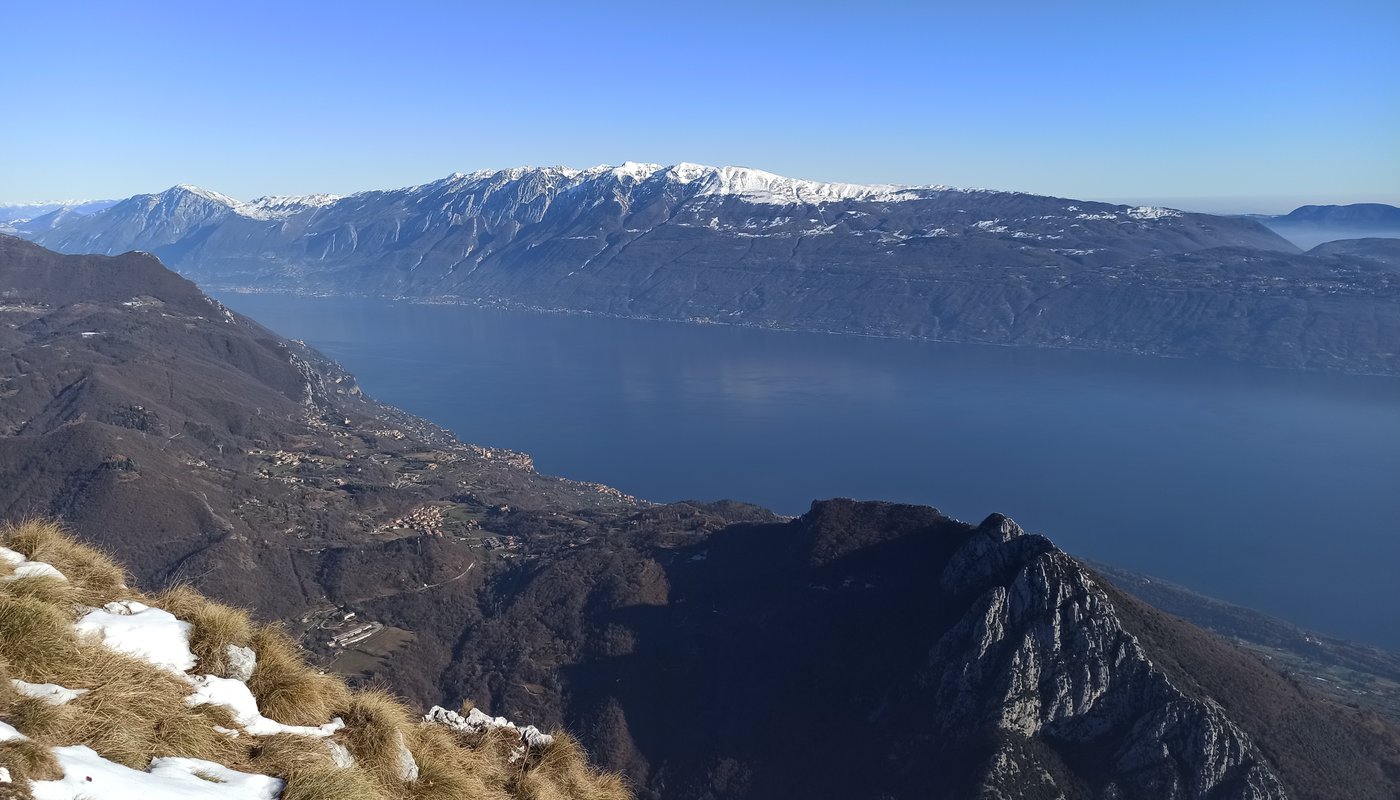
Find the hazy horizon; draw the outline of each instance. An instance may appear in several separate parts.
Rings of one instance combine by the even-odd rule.
[[[824,181],[985,187],[1077,198],[1187,199],[1206,207],[1265,212],[1308,202],[1400,201],[1400,48],[1400,4],[1377,2],[1140,6],[1095,1],[1062,8],[1015,1],[958,9],[888,1],[847,9],[786,2],[747,4],[724,2],[696,11],[616,3],[586,10],[565,4],[524,9],[417,3],[389,13],[369,3],[281,5],[257,0],[228,9],[143,3],[71,9],[31,3],[10,10],[0,67],[7,76],[11,122],[0,130],[0,149],[17,156],[0,165],[0,198],[11,204],[71,197],[120,198],[187,182],[238,197],[359,191],[419,184],[459,171],[537,164],[591,165],[632,161],[748,165],[783,175]]]
[[[1081,196],[1051,191],[1044,194],[1082,200],[1117,204],[1160,206],[1195,212],[1218,214],[1284,214],[1304,205],[1345,205],[1361,203],[1380,203],[1400,206],[1400,192],[1357,197],[1327,193],[1311,196],[1272,197],[1266,196],[1177,196],[1157,197],[1133,194],[1122,196]],[[239,200],[248,201],[273,194],[269,192],[238,196],[214,186],[194,184],[189,181],[182,181],[164,187],[143,189],[106,197],[44,197],[21,199],[0,196],[0,207],[117,200],[143,194],[155,194],[177,185],[195,185]],[[399,189],[431,181],[417,181],[389,185],[365,186],[348,193]],[[973,187],[959,188],[984,188],[1013,192],[1025,190],[1014,187],[987,186]],[[432,180],[437,180],[465,170],[450,170]],[[580,165],[551,165],[583,169]],[[804,175],[787,175],[787,177],[809,179]],[[297,194],[318,194],[324,192],[310,191]],[[486,169],[510,169],[512,165]],[[745,165],[757,169],[763,166]],[[860,184],[874,181],[855,181]]]

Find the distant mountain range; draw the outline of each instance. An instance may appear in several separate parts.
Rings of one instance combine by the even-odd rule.
[[[185,582],[284,622],[331,669],[359,681],[382,681],[412,701],[473,700],[493,712],[575,730],[599,762],[624,773],[644,800],[743,800],[778,797],[1083,798],[1393,798],[1400,790],[1400,732],[1378,716],[1322,698],[1255,656],[1131,598],[1046,540],[996,513],[972,526],[925,507],[830,500],[791,520],[737,502],[648,505],[603,487],[540,476],[522,454],[464,445],[439,428],[366,398],[334,363],[220,306],[148,255],[62,256],[15,238],[0,241],[0,516],[63,516],[80,536],[127,560],[141,589]]]
[[[985,190],[818,183],[743,168],[628,164],[619,167],[518,169],[460,174],[418,187],[350,195],[264,198],[247,203],[188,185],[126,199],[96,213],[72,216],[21,234],[61,252],[113,254],[135,249],[152,253],[209,288],[375,296],[963,342],[1099,349],[1172,356],[1205,356],[1293,367],[1400,375],[1400,278],[1348,252],[1308,256],[1257,220]]]
[[[1324,243],[1340,240],[1366,238],[1400,238],[1400,207],[1376,203],[1362,203],[1346,205],[1304,205],[1285,215],[1253,217],[1280,235],[1302,248],[1308,249]]]
[[[46,230],[67,219],[89,215],[105,209],[115,204],[115,200],[69,200],[63,201],[16,204],[0,204],[0,233],[11,234],[33,234]]]

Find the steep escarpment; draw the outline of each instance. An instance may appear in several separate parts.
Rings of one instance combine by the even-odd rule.
[[[751,169],[628,164],[622,167],[518,169],[457,175],[422,186],[343,197],[271,198],[246,203],[189,186],[137,197],[28,235],[46,246],[73,253],[152,252],[203,285],[214,288],[377,296],[964,342],[1112,350],[1172,356],[1213,356],[1278,366],[1396,374],[1396,276],[1372,274],[1372,263],[1347,255],[1307,256],[1254,220],[982,190],[828,184],[790,179]]]
[[[812,796],[1055,797],[1385,797],[1396,788],[1397,742],[1372,738],[1388,727],[1377,718],[1320,702],[1261,662],[1116,593],[1050,543],[995,515],[979,526],[964,525],[926,508],[831,500],[791,523],[724,523],[720,510],[698,506],[640,511],[630,534],[613,535],[609,554],[579,551],[566,560],[518,572],[484,596],[464,591],[453,603],[470,608],[460,629],[444,618],[437,637],[459,641],[434,690],[456,689],[547,716],[552,708],[593,743],[600,757],[633,775],[644,797],[765,797],[784,790]],[[1263,706],[1292,709],[1288,724],[1269,719]],[[410,649],[401,656],[409,662],[426,654]],[[1211,681],[1200,680],[1196,670],[1213,670]]]
[[[407,534],[435,533],[484,536],[506,508],[629,508],[635,503],[610,489],[539,476],[524,455],[463,444],[439,428],[363,397],[351,377],[307,347],[285,340],[217,304],[148,255],[64,258],[21,240],[0,237],[0,398],[0,512],[9,518],[60,517],[123,559],[146,586],[199,577],[203,589],[278,617],[298,613],[321,597],[315,571],[300,564],[308,553],[350,544],[378,547]],[[255,565],[264,579],[249,585],[246,570]]]

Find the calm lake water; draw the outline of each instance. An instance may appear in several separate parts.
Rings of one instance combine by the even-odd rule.
[[[813,498],[841,496],[926,503],[971,522],[999,510],[1078,555],[1134,568],[1334,634],[1400,649],[1400,381],[1271,371],[1229,365],[1077,352],[966,346],[347,299],[225,294],[219,299],[284,335],[305,340],[347,366],[370,394],[456,431],[464,440],[530,452],[542,472],[606,483],[654,501],[737,498],[791,514],[804,512]]]

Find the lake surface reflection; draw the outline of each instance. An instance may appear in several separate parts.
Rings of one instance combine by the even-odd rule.
[[[1400,380],[1271,371],[1232,365],[1077,352],[965,346],[350,299],[224,294],[219,299],[286,336],[303,339],[344,364],[371,395],[452,429],[465,440],[530,452],[542,472],[607,483],[650,500],[737,498],[796,515],[815,498],[845,496],[927,503],[969,521],[1000,510],[1078,555],[1137,569],[1337,635],[1400,647]]]

